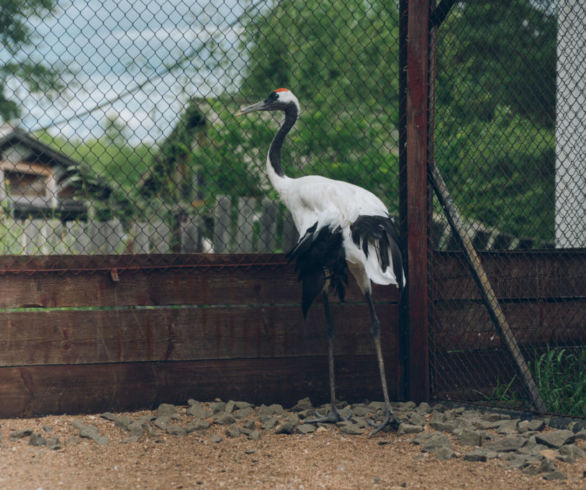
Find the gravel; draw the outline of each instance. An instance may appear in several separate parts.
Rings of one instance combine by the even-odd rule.
[[[87,440],[96,446],[112,446],[113,431],[119,431],[121,444],[140,444],[150,440],[160,444],[168,443],[168,437],[178,440],[194,437],[217,446],[223,446],[242,439],[258,443],[273,436],[311,438],[325,432],[336,431],[350,440],[365,440],[372,429],[369,421],[383,418],[384,402],[349,404],[341,402],[337,408],[344,419],[336,424],[306,423],[318,412],[327,414],[328,406],[314,407],[308,398],[303,398],[288,410],[278,404],[255,406],[245,401],[223,400],[205,402],[189,399],[186,406],[162,404],[153,412],[118,415],[108,411],[92,418],[95,424],[75,418],[68,424],[70,430],[54,435],[56,425],[31,426],[10,431],[7,438],[0,427],[0,457],[7,441],[25,441],[31,446],[43,451],[59,452],[80,444],[80,440]],[[486,410],[408,402],[393,404],[393,410],[399,422],[398,431],[388,428],[372,439],[378,439],[378,446],[393,445],[393,438],[399,437],[419,452],[421,458],[431,457],[441,461],[463,461],[476,465],[485,465],[497,460],[508,469],[545,481],[566,481],[568,468],[577,468],[585,487],[586,432],[583,421],[570,420],[565,427],[551,428],[549,418],[527,418]],[[248,448],[247,456],[255,455],[257,450]],[[0,488],[3,480],[0,465]]]

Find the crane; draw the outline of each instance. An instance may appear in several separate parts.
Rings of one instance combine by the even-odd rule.
[[[371,321],[371,331],[374,341],[385,405],[384,421],[376,426],[369,436],[374,435],[388,425],[396,422],[390,405],[380,338],[380,323],[376,313],[372,297],[371,284],[396,285],[402,291],[405,284],[405,277],[397,232],[394,223],[382,201],[371,192],[353,184],[316,175],[291,178],[284,174],[281,162],[281,151],[288,132],[292,129],[300,114],[300,106],[297,98],[289,89],[279,88],[270,93],[266,99],[255,104],[240,109],[237,116],[257,111],[283,111],[285,117],[269,148],[266,164],[266,170],[271,183],[290,212],[300,237],[298,242],[288,254],[288,259],[296,262],[296,270],[302,285],[302,311],[305,318],[310,307],[317,296],[322,295],[325,315],[328,344],[328,360],[330,399],[330,408],[327,414],[308,421],[335,423],[343,419],[336,407],[334,361],[334,346],[335,328],[329,306],[328,289],[343,301],[349,271],[355,279],[368,304]]]

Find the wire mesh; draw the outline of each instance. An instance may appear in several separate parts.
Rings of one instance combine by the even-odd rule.
[[[302,114],[284,149],[285,172],[292,176],[317,173],[363,185],[380,195],[395,213],[397,207],[398,141],[398,6],[377,0],[266,2],[184,0],[94,1],[28,0],[24,2],[1,2],[7,28],[0,37],[0,115],[4,122],[0,131],[0,199],[2,206],[0,249],[1,254],[239,253],[287,251],[296,239],[296,230],[265,175],[265,160],[269,145],[280,123],[280,114],[234,117],[238,107],[263,98],[282,85],[294,91],[301,101]]]
[[[547,1],[512,0],[505,2],[456,2],[437,32],[436,110],[434,128],[435,160],[464,219],[465,233],[479,251],[497,295],[549,411],[586,416],[586,404],[583,393],[583,371],[586,337],[586,275],[583,249],[586,244],[585,156],[586,146],[586,115],[584,111],[585,21],[586,3],[579,0]],[[436,269],[432,291],[434,308],[431,321],[432,373],[435,397],[519,406],[529,403],[515,366],[473,282],[457,238],[443,221],[441,207],[435,202],[432,236],[435,249],[434,264]],[[545,369],[548,358],[559,356],[560,362]]]

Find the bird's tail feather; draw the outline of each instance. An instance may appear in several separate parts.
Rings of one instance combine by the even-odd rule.
[[[405,284],[405,278],[401,253],[399,247],[399,235],[392,220],[389,216],[367,215],[361,215],[350,227],[352,240],[356,246],[362,250],[367,260],[367,266],[370,279],[379,284],[387,284],[396,283],[402,291]],[[391,274],[386,270],[392,266]]]

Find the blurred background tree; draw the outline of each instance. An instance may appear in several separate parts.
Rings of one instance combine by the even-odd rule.
[[[48,15],[55,11],[58,0],[0,0],[0,46],[9,56],[8,61],[5,57],[0,58],[0,118],[6,121],[16,118],[20,115],[21,108],[10,86],[10,81],[15,79],[20,86],[24,85],[30,93],[50,96],[64,89],[61,77],[63,70],[55,66],[48,66],[38,59],[31,57],[27,49],[34,45],[35,37],[29,21],[32,18]]]

